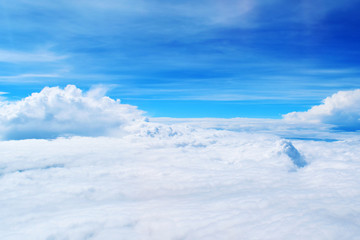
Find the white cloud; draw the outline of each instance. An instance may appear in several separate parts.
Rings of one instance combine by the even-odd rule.
[[[150,122],[155,122],[163,124],[185,125],[195,129],[215,129],[247,133],[256,133],[276,135],[282,138],[291,139],[303,139],[321,141],[343,140],[349,138],[349,132],[335,131],[329,131],[332,125],[312,122],[297,122],[280,119],[271,119],[249,118],[234,118],[230,119],[210,118],[183,118],[179,119],[171,118],[150,118]]]
[[[40,74],[26,73],[28,74],[10,75],[0,76],[0,82],[7,83],[12,83],[19,82],[23,83],[25,79],[27,83],[30,82],[38,82],[44,79],[41,78],[57,78],[61,76],[58,74]]]
[[[294,112],[284,115],[285,120],[297,122],[310,122],[331,124],[336,126],[336,128],[344,130],[360,130],[360,88],[352,91],[341,91],[323,100],[323,102],[321,105],[315,106],[305,112]]]
[[[174,125],[178,134],[171,136],[162,135],[163,130],[154,130],[155,135],[129,135],[117,138],[60,138],[52,141],[42,140],[0,141],[0,200],[2,208],[0,215],[0,238],[6,240],[31,239],[140,239],[236,239],[240,236],[245,239],[356,239],[360,232],[358,225],[360,210],[358,202],[360,195],[358,148],[359,141],[324,142],[304,141],[285,142],[277,137],[269,135],[249,134],[222,131],[186,128],[185,126]],[[298,152],[308,161],[309,165],[292,172],[293,165],[289,156],[292,151]]]
[[[14,51],[2,49],[0,49],[0,62],[18,63],[31,62],[53,62],[61,60],[67,58],[66,56],[57,55],[54,53],[47,50],[42,50],[34,52],[28,52]]]
[[[106,91],[102,88],[94,88],[85,93],[71,84],[64,89],[48,87],[20,101],[14,102],[0,102],[0,115],[3,138],[52,137],[70,134],[95,136],[100,135],[114,135],[110,137],[82,137],[58,138],[53,140],[33,139],[14,141],[0,141],[0,201],[2,208],[0,212],[0,240],[31,239],[131,239],[236,239],[240,236],[245,239],[356,239],[360,233],[359,222],[360,208],[358,201],[360,194],[359,170],[360,138],[355,133],[347,135],[339,141],[321,141],[285,140],[278,136],[285,133],[304,131],[314,138],[322,135],[310,128],[299,128],[306,126],[277,120],[245,119],[157,119],[158,122],[147,122],[137,108],[103,96]],[[338,133],[330,133],[333,138],[338,138]],[[214,130],[218,127],[229,130]],[[127,134],[117,134],[123,130]]]
[[[3,139],[45,138],[55,138],[59,136],[74,135],[96,136],[101,135],[111,135],[125,126],[133,124],[137,121],[143,121],[142,112],[133,106],[127,105],[103,96],[104,92],[98,88],[88,91],[90,92],[84,93],[73,85],[69,85],[63,89],[58,88],[60,87],[44,88],[40,93],[34,93],[30,96],[22,100],[14,102],[0,102],[0,134]]]
[[[60,76],[57,74],[35,74],[29,73],[27,74],[23,74],[12,76],[0,76],[0,79],[10,79],[27,78],[55,78]]]

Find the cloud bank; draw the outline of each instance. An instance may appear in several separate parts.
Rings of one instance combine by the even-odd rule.
[[[305,112],[294,112],[284,115],[285,120],[297,122],[309,122],[330,124],[334,125],[336,129],[351,131],[360,130],[360,88],[352,91],[340,91],[325,99],[321,105],[315,106]]]
[[[232,131],[247,132],[251,131],[262,132],[269,132],[276,135],[294,137],[295,131],[299,138],[312,136],[316,122],[317,133],[321,128],[327,139],[328,123],[340,130],[351,131],[360,129],[360,107],[358,103],[360,99],[360,90],[348,91],[341,91],[325,99],[321,105],[315,106],[306,112],[294,112],[284,115],[284,121],[279,120],[243,119],[226,120],[222,119],[210,119],[194,120],[182,121],[168,119],[162,122],[155,119],[150,122],[143,116],[143,112],[134,106],[123,104],[119,100],[115,100],[105,96],[105,89],[97,88],[84,92],[73,85],[68,85],[63,89],[56,87],[46,87],[38,93],[34,93],[22,100],[10,102],[0,98],[0,138],[4,140],[17,139],[41,138],[46,139],[67,136],[112,136],[130,133],[146,136],[166,137],[171,136],[189,134],[193,131],[201,129],[226,129]]]
[[[197,129],[181,135],[163,136],[162,130],[154,129],[153,135],[128,135],[116,138],[100,137],[93,138],[87,137],[59,138],[55,140],[44,140],[0,141],[0,200],[2,208],[0,212],[0,238],[4,240],[31,239],[71,239],[75,240],[132,239],[237,239],[357,239],[360,233],[359,219],[360,213],[359,199],[360,195],[359,168],[359,139],[335,142],[286,141],[270,135],[248,134],[225,131]],[[310,163],[302,168],[293,165],[301,165],[303,157]]]
[[[255,121],[246,123],[247,119],[233,119],[222,122],[218,119],[205,119],[191,124],[183,120],[166,119],[162,122],[146,122],[141,111],[104,96],[102,88],[84,92],[74,86],[70,85],[62,89],[56,87],[43,90],[17,102],[0,102],[2,133],[5,139],[75,135],[87,135],[93,137],[80,137],[58,138],[53,140],[31,139],[12,141],[0,141],[0,201],[2,208],[0,212],[0,240],[35,239],[72,239],[76,240],[131,239],[281,239],[357,239],[360,233],[359,217],[360,211],[359,150],[360,139],[357,133],[346,134],[346,138],[324,141],[313,131],[311,135],[315,140],[297,140],[283,139],[276,134],[285,130],[276,128],[284,121]],[[339,133],[329,132],[334,139]],[[227,125],[227,130],[216,128]],[[236,127],[241,125],[247,132]]]
[[[45,87],[40,93],[34,93],[30,96],[19,101],[11,102],[0,102],[0,134],[2,139],[50,138],[55,138],[61,136],[69,136],[73,135],[88,136],[96,136],[109,135],[120,132],[127,126],[144,121],[143,112],[133,106],[121,104],[119,100],[114,100],[103,95],[102,89],[94,89],[84,93],[79,89],[72,85],[68,85],[63,89],[56,87]]]

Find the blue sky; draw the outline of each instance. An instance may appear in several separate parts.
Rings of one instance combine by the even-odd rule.
[[[279,118],[283,114],[293,111],[303,111],[339,90],[348,90],[360,88],[359,68],[360,14],[360,2],[352,0],[335,1],[325,0],[304,0],[300,1],[270,0],[259,1],[243,0],[156,1],[128,0],[84,0],[72,1],[68,0],[46,1],[13,0],[0,2],[0,91],[7,99],[19,99],[46,86],[64,86],[71,83],[85,90],[100,84],[109,89],[108,95],[114,98],[120,98],[122,102],[137,105],[151,116],[188,117],[260,117]]]

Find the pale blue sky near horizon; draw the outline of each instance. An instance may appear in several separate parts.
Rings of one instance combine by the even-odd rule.
[[[360,22],[360,2],[353,0],[336,1],[324,0],[300,0],[296,1],[274,0],[259,1],[249,0],[150,1],[136,0],[73,1],[67,0],[45,1],[12,0],[0,2],[0,88],[1,96],[10,100],[22,98],[47,86],[63,86],[73,84],[84,90],[100,85],[106,87],[111,98],[119,98],[122,102],[135,105],[155,117],[244,117],[279,118],[288,112],[305,110],[320,103],[322,99],[340,90],[350,90],[360,88],[359,68],[360,36],[359,28]]]

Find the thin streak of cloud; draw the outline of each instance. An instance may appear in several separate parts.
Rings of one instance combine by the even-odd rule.
[[[0,79],[12,79],[29,78],[56,78],[61,76],[57,74],[34,74],[30,73],[28,74],[23,74],[12,76],[0,76]]]
[[[30,73],[26,74],[12,75],[4,76],[0,76],[0,83],[44,83],[45,80],[48,79],[54,80],[55,79],[59,79],[64,76],[57,74],[35,74]]]
[[[58,55],[52,52],[48,51],[25,52],[1,49],[0,50],[0,62],[15,63],[37,62],[54,62],[65,59],[68,57],[64,55]]]
[[[307,74],[324,75],[322,74],[330,75],[337,74],[341,75],[346,74],[352,74],[360,72],[358,71],[360,70],[352,69],[308,69],[301,72]]]

